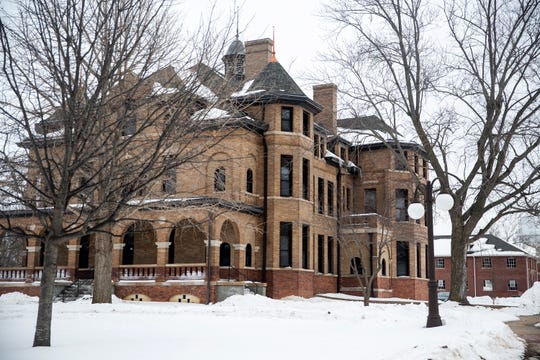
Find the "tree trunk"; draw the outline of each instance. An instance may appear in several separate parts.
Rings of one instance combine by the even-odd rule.
[[[109,233],[97,233],[95,237],[95,247],[96,251],[94,269],[94,279],[93,304],[106,303],[112,303],[112,262],[113,246],[112,235]]]
[[[369,306],[370,302],[370,298],[372,291],[373,280],[370,275],[370,278],[366,280],[366,285],[364,288],[363,306]]]
[[[33,346],[50,346],[51,334],[52,307],[53,303],[57,269],[58,243],[49,240],[44,243],[45,248],[43,270],[41,280],[41,285],[36,327]]]
[[[464,233],[462,224],[454,224],[452,225],[451,246],[451,257],[452,261],[451,274],[451,286],[449,299],[464,304],[469,304],[466,298],[467,278],[466,258],[468,242],[468,236]]]

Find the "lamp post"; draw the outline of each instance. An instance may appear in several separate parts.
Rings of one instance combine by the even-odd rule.
[[[432,182],[427,181],[425,188],[425,210],[423,205],[419,203],[412,203],[407,210],[410,217],[416,220],[421,218],[425,214],[426,224],[428,232],[428,274],[429,278],[428,283],[428,315],[426,328],[442,326],[442,322],[439,314],[439,310],[437,294],[437,281],[435,277],[434,241],[433,228],[433,187]],[[437,207],[446,211],[450,210],[453,206],[454,202],[451,195],[442,193],[437,198]],[[437,178],[432,181],[439,180]]]

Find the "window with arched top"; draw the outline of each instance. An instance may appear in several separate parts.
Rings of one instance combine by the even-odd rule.
[[[246,191],[249,193],[253,193],[253,171],[250,169],[248,169],[246,173]]]
[[[220,246],[219,266],[231,266],[231,248],[229,243],[223,242]]]
[[[383,259],[382,258],[381,267],[382,276],[386,276],[387,274],[386,265],[386,261],[387,260]]]
[[[360,257],[353,257],[355,258],[351,259],[350,270],[350,274],[356,274],[360,275],[363,273],[362,268],[362,262]]]
[[[247,267],[251,267],[252,265],[252,246],[249,244],[246,245],[245,256],[245,266]]]
[[[225,170],[223,167],[219,167],[221,168],[216,169],[214,175],[214,190],[217,191],[225,191],[226,187],[226,177]]]

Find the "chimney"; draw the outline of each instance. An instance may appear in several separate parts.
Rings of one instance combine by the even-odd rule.
[[[337,133],[337,85],[331,83],[313,86],[313,100],[324,107],[323,108],[322,112],[314,116],[315,122],[321,125],[335,134]]]
[[[262,69],[271,61],[272,57],[272,51],[273,41],[270,38],[260,39],[245,42],[246,55],[245,64],[245,76],[246,80],[250,80],[255,78]]]

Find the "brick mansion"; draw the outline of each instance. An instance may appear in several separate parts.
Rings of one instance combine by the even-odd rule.
[[[366,274],[375,274],[372,296],[427,299],[427,230],[423,221],[408,219],[407,207],[414,197],[417,184],[427,182],[429,165],[423,147],[411,142],[385,142],[369,135],[373,130],[390,133],[391,129],[375,116],[337,119],[337,84],[321,84],[313,86],[313,97],[307,96],[275,58],[272,39],[262,39],[244,42],[236,38],[223,57],[224,73],[213,73],[211,82],[203,84],[207,93],[224,98],[227,107],[204,109],[204,120],[226,118],[228,135],[197,160],[198,166],[175,169],[159,180],[153,198],[167,200],[168,207],[157,207],[137,212],[130,221],[122,220],[113,225],[113,293],[123,299],[164,301],[214,302],[248,290],[274,298],[292,296],[312,297],[317,294],[341,292],[357,295],[363,293],[360,283]],[[0,294],[14,290],[37,296],[43,261],[43,246],[39,240],[22,238],[6,233],[0,235]],[[95,257],[94,233],[68,240],[60,250],[56,280],[60,289],[92,277]],[[18,209],[10,218],[26,226],[39,226],[39,221]],[[216,93],[225,80],[233,84],[225,95]],[[2,253],[8,247],[17,251],[8,259],[2,259]]]

